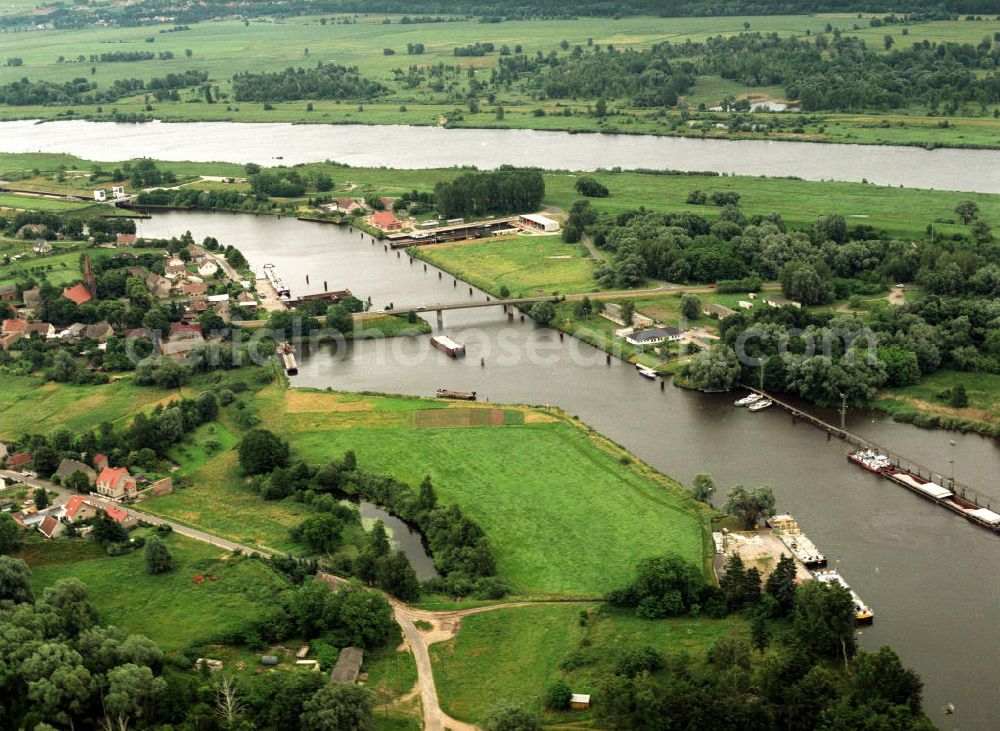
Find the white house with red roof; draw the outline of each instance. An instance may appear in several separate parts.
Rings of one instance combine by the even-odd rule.
[[[402,227],[402,222],[396,218],[395,214],[391,211],[379,211],[371,215],[370,220],[372,224],[385,231],[400,230]]]
[[[57,537],[64,532],[65,526],[60,520],[53,515],[46,515],[36,527],[46,538],[52,539]]]
[[[86,497],[82,495],[72,495],[65,505],[64,517],[70,522],[77,522],[96,516],[96,509]]]
[[[131,528],[138,524],[137,519],[124,509],[120,507],[112,505],[107,505],[102,507],[109,517],[126,528]]]
[[[105,466],[101,471],[97,479],[95,486],[97,493],[118,501],[135,497],[137,491],[135,478],[131,476],[126,467],[113,468]]]

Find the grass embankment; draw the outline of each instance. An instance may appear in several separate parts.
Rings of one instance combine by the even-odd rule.
[[[211,639],[230,627],[241,625],[254,614],[272,605],[276,594],[286,588],[286,582],[263,564],[251,559],[229,556],[218,548],[173,534],[164,539],[175,560],[176,569],[166,574],[150,575],[145,572],[144,557],[141,549],[124,556],[108,557],[94,542],[63,539],[54,541],[32,542],[21,549],[19,555],[31,565],[36,593],[63,578],[77,578],[89,587],[91,601],[100,613],[102,622],[120,627],[132,633],[145,634],[167,652],[174,652]],[[201,584],[192,581],[197,574],[206,578]],[[151,531],[140,529],[132,535],[148,535]]]
[[[528,297],[560,293],[595,292],[602,289],[592,276],[597,264],[583,245],[565,244],[558,235],[544,236],[513,236],[484,240],[465,241],[420,247],[412,250],[415,256],[430,263],[487,292],[499,296],[501,287],[507,287],[512,297]]]
[[[932,428],[936,427],[978,432],[992,436],[1000,435],[1000,375],[984,373],[971,373],[942,370],[922,379],[920,383],[913,386],[885,389],[873,403],[873,407],[892,416],[895,420]],[[954,408],[942,394],[960,385],[964,386],[968,395],[969,407]]]
[[[651,646],[668,658],[687,654],[696,663],[704,659],[705,653],[719,638],[732,635],[747,637],[746,622],[736,615],[723,620],[685,618],[648,621],[606,606],[582,604],[523,606],[463,617],[460,631],[454,639],[430,647],[442,708],[451,716],[467,722],[479,722],[492,705],[504,700],[522,704],[541,713],[543,691],[558,678],[566,681],[575,693],[593,693],[602,674],[607,673],[614,658],[624,650]],[[545,720],[553,723],[589,720],[591,712],[572,711],[546,714]],[[589,613],[586,625],[580,625],[581,610]]]
[[[556,411],[508,407],[501,426],[470,426],[469,413],[496,408],[484,405],[455,405],[417,399],[296,391],[287,392],[285,430],[298,454],[315,463],[335,458],[353,448],[363,469],[389,474],[414,484],[429,474],[442,501],[455,502],[483,527],[495,550],[500,575],[522,594],[599,595],[626,580],[635,562],[643,556],[672,552],[700,565],[703,557],[705,523],[699,508],[679,485],[628,458],[624,451]],[[440,415],[436,418],[424,416],[428,407]]]
[[[19,57],[24,65],[0,68],[0,85],[28,78],[62,83],[83,76],[105,89],[118,79],[148,79],[191,70],[206,70],[223,97],[214,105],[206,102],[200,88],[182,90],[180,102],[152,102],[151,112],[144,93],[102,105],[0,106],[0,119],[106,118],[112,110],[173,121],[288,122],[437,125],[445,115],[453,126],[523,128],[720,137],[763,137],[758,133],[740,133],[714,127],[710,120],[705,131],[690,128],[676,110],[664,118],[653,109],[635,109],[627,99],[610,100],[614,114],[602,119],[591,114],[592,100],[557,99],[535,102],[531,89],[520,81],[500,93],[496,102],[505,108],[504,119],[498,119],[493,104],[483,104],[478,114],[463,108],[457,116],[451,88],[434,93],[425,83],[411,90],[394,71],[417,61],[421,66],[458,65],[485,75],[497,66],[498,51],[482,57],[454,57],[454,48],[485,41],[514,49],[519,45],[526,55],[564,53],[559,44],[640,49],[662,41],[679,43],[744,32],[746,21],[751,32],[777,33],[784,37],[821,34],[828,22],[846,35],[864,38],[870,47],[881,51],[885,34],[893,36],[899,49],[919,41],[977,43],[1000,29],[996,19],[909,23],[905,38],[901,26],[870,27],[868,16],[837,15],[677,18],[638,17],[516,21],[485,25],[470,17],[434,24],[401,24],[398,16],[354,16],[352,24],[321,23],[319,17],[217,21],[193,24],[183,32],[150,34],[149,27],[95,27],[4,35],[0,40],[0,57]],[[866,115],[828,114],[810,115],[798,132],[789,128],[769,138],[836,142],[1000,146],[1000,122],[970,105],[940,129],[940,117],[922,116],[924,112]],[[241,72],[280,71],[289,66],[311,67],[318,62],[359,66],[361,74],[385,84],[390,93],[376,101],[361,105],[330,100],[298,100],[270,105],[231,100],[231,77]],[[683,101],[693,109],[702,103],[711,108],[728,95],[759,100],[785,100],[783,87],[750,87],[716,77],[701,76]],[[88,57],[110,49],[173,54],[174,59],[113,63],[91,62]],[[406,45],[422,43],[426,50],[419,56],[406,55]],[[709,116],[695,111],[690,115],[696,122]]]

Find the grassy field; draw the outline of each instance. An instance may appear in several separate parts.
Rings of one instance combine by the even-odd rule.
[[[58,213],[77,213],[83,215],[87,212],[93,211],[96,207],[90,203],[12,194],[13,193],[0,193],[0,210],[14,211],[19,210],[40,210]]]
[[[420,428],[414,422],[425,408],[443,408],[434,401],[313,392],[289,391],[285,429],[297,454],[315,463],[338,457],[353,448],[363,469],[391,474],[414,485],[429,474],[442,500],[457,503],[484,528],[495,550],[500,575],[522,594],[598,595],[623,582],[638,558],[670,551],[697,563],[703,556],[703,525],[699,510],[679,485],[633,462],[621,464],[622,451],[557,413],[523,409],[523,425],[508,417],[505,426]],[[446,406],[457,413],[471,407]]]
[[[22,67],[0,67],[0,85],[27,78],[57,82],[84,76],[103,88],[120,78],[149,78],[191,70],[206,70],[221,95],[220,103],[206,104],[199,89],[184,90],[181,102],[154,102],[150,113],[143,94],[97,108],[88,106],[1,107],[0,119],[103,116],[110,111],[145,114],[172,121],[211,120],[433,125],[464,104],[466,75],[456,77],[459,88],[434,92],[424,86],[409,90],[393,73],[414,63],[456,65],[485,74],[495,68],[497,56],[455,58],[453,48],[484,41],[512,48],[519,44],[526,54],[561,52],[560,43],[642,49],[658,42],[703,41],[710,36],[738,34],[748,22],[751,31],[785,36],[821,33],[828,22],[847,35],[859,36],[881,52],[883,36],[893,35],[898,49],[920,41],[978,43],[1000,29],[1000,20],[909,23],[905,37],[902,26],[870,27],[869,18],[843,15],[677,18],[593,18],[517,21],[485,25],[472,18],[437,24],[400,24],[398,16],[356,16],[351,24],[321,23],[319,17],[204,22],[178,33],[157,33],[146,27],[116,27],[10,33],[0,36],[0,57],[20,56]],[[645,110],[629,108],[627,100],[612,101],[616,114],[605,121],[588,114],[589,100],[548,100],[538,103],[529,89],[517,83],[495,100],[507,111],[504,120],[497,121],[491,104],[478,114],[464,113],[450,124],[471,127],[494,126],[592,131],[616,129],[633,133],[754,137],[725,130],[692,131],[674,115],[664,120]],[[939,118],[888,114],[873,118],[823,113],[799,133],[790,127],[771,138],[890,144],[1000,145],[1000,120],[971,107],[952,119],[953,127],[938,129]],[[291,66],[311,66],[318,62],[354,65],[391,89],[385,98],[364,105],[317,99],[308,111],[305,100],[275,104],[267,111],[261,103],[235,103],[229,97],[231,77],[238,72],[278,70]],[[700,77],[684,101],[691,107],[717,105],[725,95],[782,100],[786,91],[780,87],[747,87],[715,77]],[[174,59],[123,63],[92,63],[88,56],[110,50],[172,52]],[[426,50],[421,56],[407,56],[407,43],[422,43]],[[534,115],[538,107],[557,114]],[[561,116],[564,108],[573,109],[575,116]]]
[[[875,407],[894,416],[906,418],[907,412],[916,412],[970,422],[970,426],[977,424],[983,425],[985,429],[975,427],[979,432],[1000,429],[1000,375],[984,373],[973,373],[942,370],[922,379],[918,385],[898,388],[886,389],[875,402]],[[940,398],[941,393],[959,385],[963,385],[968,394],[969,406],[964,408],[951,407],[946,399]]]
[[[32,567],[35,592],[64,578],[76,577],[90,587],[90,600],[100,612],[102,622],[120,627],[130,632],[145,634],[167,652],[173,652],[210,639],[229,627],[242,624],[255,613],[271,605],[276,594],[285,588],[285,582],[260,562],[220,553],[220,549],[173,534],[165,539],[177,566],[171,573],[153,576],[145,573],[142,549],[121,557],[108,557],[93,542],[65,539],[45,543],[33,542],[21,549],[20,554]],[[197,584],[192,580],[195,575],[214,576],[218,579]],[[140,529],[134,536],[148,533]]]
[[[456,638],[430,648],[439,695],[444,710],[455,718],[471,722],[479,721],[492,705],[504,699],[542,711],[542,694],[548,685],[560,678],[566,680],[574,692],[593,694],[603,673],[608,672],[615,657],[621,650],[650,646],[667,656],[686,654],[697,662],[719,638],[730,635],[745,636],[747,632],[744,620],[735,616],[723,620],[691,619],[645,621],[611,608],[582,604],[530,606],[498,610],[466,617]],[[555,723],[588,720],[591,712],[570,711],[562,713],[547,713],[544,720]],[[560,670],[560,664],[573,653],[583,658],[582,665],[572,670]],[[590,612],[586,627],[579,622],[581,609]]]
[[[23,274],[39,278],[43,277],[55,286],[62,286],[74,281],[84,279],[80,267],[80,256],[85,253],[93,257],[110,255],[109,249],[81,246],[80,248],[66,251],[56,250],[49,254],[39,256],[29,253],[23,258],[0,268],[0,284],[13,283]],[[129,250],[132,254],[159,253],[162,249],[141,248],[137,247]],[[23,247],[30,253],[33,240]]]
[[[47,433],[58,427],[65,427],[73,431],[95,428],[104,421],[115,422],[130,420],[138,410],[151,408],[156,404],[178,398],[179,392],[150,387],[138,387],[128,378],[100,386],[83,386],[45,382],[35,377],[18,377],[5,375],[0,393],[0,438],[13,438],[27,432]]]
[[[598,291],[600,287],[592,276],[596,265],[584,246],[564,244],[559,236],[516,236],[477,241],[419,247],[416,253],[418,257],[484,290],[498,293],[501,286],[507,286],[513,296],[533,296],[547,294]]]

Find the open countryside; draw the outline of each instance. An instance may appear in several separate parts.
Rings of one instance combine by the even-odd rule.
[[[958,0],[950,5],[763,2],[739,9],[712,1],[594,3],[365,0],[97,4],[12,1],[0,7],[0,200],[0,637],[2,729],[541,731],[546,728],[907,730],[996,728],[1000,719],[993,678],[1000,614],[989,595],[1000,525],[996,438],[1000,433],[1000,193],[991,162],[1000,147],[1000,8]]]

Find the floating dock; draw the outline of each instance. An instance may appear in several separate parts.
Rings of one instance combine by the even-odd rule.
[[[440,335],[431,337],[430,342],[435,347],[453,358],[465,357],[466,353],[466,349],[464,344],[459,343],[444,335]]]

